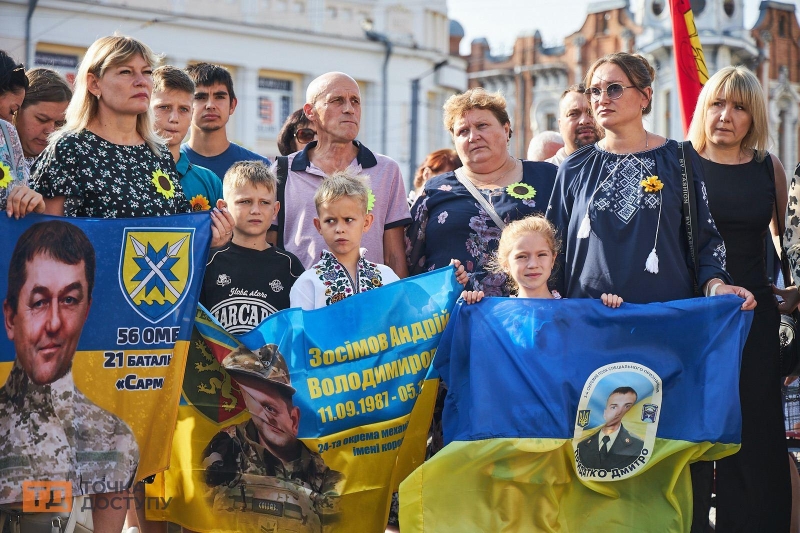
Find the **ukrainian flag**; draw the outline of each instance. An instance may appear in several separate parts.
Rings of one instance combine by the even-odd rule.
[[[488,532],[684,532],[691,527],[692,498],[689,463],[720,459],[739,450],[741,423],[738,388],[741,353],[753,315],[740,310],[742,300],[731,295],[646,305],[625,304],[619,309],[608,309],[598,301],[489,298],[475,305],[457,304],[441,342],[434,365],[449,388],[443,417],[446,447],[401,483],[400,513],[403,532],[483,531]]]

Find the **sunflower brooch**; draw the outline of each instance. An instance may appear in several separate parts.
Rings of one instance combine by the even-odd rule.
[[[208,210],[211,208],[209,201],[205,197],[200,194],[198,194],[190,200],[191,211],[196,212]]]
[[[658,177],[653,175],[648,177],[640,182],[641,185],[646,193],[655,193],[660,191],[664,186],[663,182],[658,179]]]
[[[537,192],[533,187],[525,183],[520,182],[509,185],[506,189],[506,192],[511,196],[518,199],[523,200],[533,199]]]
[[[175,191],[174,186],[168,174],[159,169],[152,172],[152,178],[151,182],[153,183],[158,193],[162,194],[165,198],[169,199],[175,197]]]
[[[0,162],[0,188],[6,189],[13,180],[13,176],[12,175],[10,166]]]

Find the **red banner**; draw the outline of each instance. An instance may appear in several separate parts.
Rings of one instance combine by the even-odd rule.
[[[676,67],[676,77],[681,110],[682,122],[685,136],[688,130],[701,89],[709,77],[704,55],[695,24],[689,0],[670,0],[670,7],[672,19],[674,52]]]

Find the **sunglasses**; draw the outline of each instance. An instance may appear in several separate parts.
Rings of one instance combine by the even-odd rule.
[[[300,143],[307,144],[315,139],[316,133],[317,132],[309,128],[301,128],[296,131],[294,136]]]
[[[585,90],[585,94],[593,101],[598,101],[604,92],[605,92],[610,100],[618,100],[623,94],[625,88],[635,88],[635,86],[624,86],[619,83],[611,83],[604,89],[597,87],[590,87]]]

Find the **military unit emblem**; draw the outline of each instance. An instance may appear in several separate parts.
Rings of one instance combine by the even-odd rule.
[[[642,413],[641,418],[643,422],[655,423],[658,409],[658,405],[648,403],[642,406]]]
[[[140,316],[152,323],[157,323],[171,314],[183,300],[190,285],[193,268],[192,261],[192,253],[194,230],[181,228],[173,229],[145,228],[130,229],[126,228],[124,232],[119,272],[120,285],[126,300]]]

